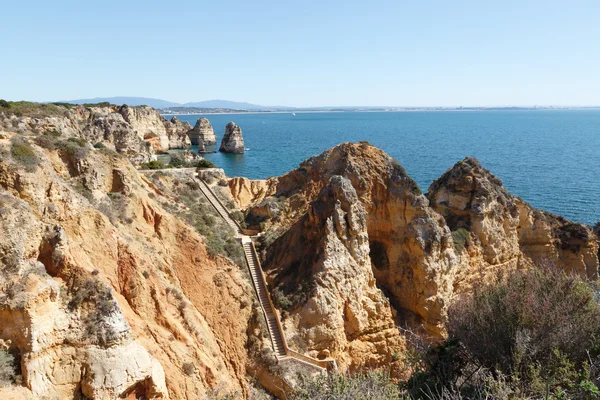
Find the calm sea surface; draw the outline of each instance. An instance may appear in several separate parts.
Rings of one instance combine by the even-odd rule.
[[[300,162],[341,142],[367,140],[397,159],[425,192],[431,183],[455,163],[467,156],[474,156],[488,169],[501,179],[510,192],[521,197],[536,207],[559,214],[576,221],[592,224],[600,220],[600,110],[533,110],[529,111],[494,111],[366,113],[311,113],[265,114],[205,115],[212,124],[219,144],[227,122],[232,121],[241,126],[248,151],[244,155],[206,154],[206,158],[225,170],[229,176],[244,176],[250,178],[263,178],[280,175],[297,167]],[[194,125],[199,116],[182,115],[178,118]]]

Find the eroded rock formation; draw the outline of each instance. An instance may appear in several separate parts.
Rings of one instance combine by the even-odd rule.
[[[61,106],[49,107],[38,115],[20,115],[0,110],[0,131],[12,132],[33,135],[44,135],[59,136],[64,139],[71,138],[83,138],[89,141],[92,145],[100,144],[104,147],[127,156],[133,163],[142,163],[152,160],[154,152],[164,152],[170,149],[188,148],[191,144],[187,135],[191,127],[189,123],[180,121],[175,117],[170,121],[160,116],[159,112],[149,107],[109,106],[98,107],[94,106],[73,106],[69,108]]]
[[[209,145],[216,144],[216,136],[210,123],[208,119],[203,117],[198,119],[193,129],[188,133],[192,145]]]
[[[242,135],[242,129],[233,122],[229,122],[226,126],[225,132],[223,137],[219,151],[227,153],[242,153],[245,151],[244,142]]]
[[[131,126],[144,140],[149,142],[156,151],[165,152],[170,149],[187,148],[191,143],[188,134],[191,128],[189,123],[183,123],[175,117],[170,121],[160,116],[157,110],[147,106],[131,107],[125,105],[119,108],[119,112],[123,117]]]
[[[265,263],[279,305],[289,310],[284,321],[288,340],[315,357],[334,357],[340,366],[356,369],[389,365],[393,356],[403,350],[403,341],[398,330],[394,325],[393,314],[389,301],[377,287],[371,267],[366,211],[349,180],[340,176],[332,176],[328,184],[310,205],[308,213],[293,225],[270,249]]]
[[[169,140],[169,149],[179,149],[188,148],[192,145],[188,134],[192,129],[191,125],[187,122],[180,121],[175,115],[169,120],[163,119],[163,123],[165,126]]]
[[[0,161],[0,340],[6,340],[22,366],[23,382],[35,398],[71,398],[83,395],[91,400],[130,396],[149,398],[200,399],[212,388],[246,397],[249,386],[246,369],[252,363],[247,350],[249,334],[257,329],[251,288],[238,267],[222,256],[208,254],[202,237],[187,224],[163,209],[162,204],[177,204],[177,196],[171,189],[177,187],[193,187],[193,177],[164,175],[160,186],[138,172],[126,159],[105,153],[102,149],[91,149],[85,158],[74,163],[56,150],[50,151],[31,145],[39,163],[35,170],[26,171],[10,155]],[[8,134],[0,142],[0,151],[4,154],[12,136]],[[0,398],[6,394],[0,387]]]
[[[590,228],[537,210],[507,192],[500,180],[482,168],[476,160],[468,159],[458,163],[432,185],[427,196],[423,195],[417,185],[406,173],[400,164],[382,151],[366,143],[345,143],[303,162],[299,168],[275,180],[272,196],[262,197],[246,209],[247,221],[253,224],[258,222],[270,232],[286,232],[309,213],[311,204],[335,174],[349,179],[365,209],[372,270],[378,286],[384,289],[399,316],[398,324],[416,328],[422,327],[432,337],[443,336],[446,309],[456,295],[470,290],[473,284],[500,270],[507,271],[543,262],[595,278],[598,269],[597,244]],[[242,185],[230,183],[234,198],[240,197],[251,183]],[[286,265],[268,262],[269,276],[277,276]],[[266,249],[266,260],[270,259],[277,246],[277,242]]]

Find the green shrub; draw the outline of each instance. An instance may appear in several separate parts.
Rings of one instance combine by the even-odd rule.
[[[161,169],[170,168],[170,166],[168,166],[162,162],[154,160],[151,161],[143,164],[139,167],[143,170],[154,170]]]
[[[65,154],[70,156],[74,162],[78,162],[86,158],[89,152],[89,148],[88,143],[85,139],[81,138],[69,138],[69,139],[57,142],[56,146],[58,150]]]
[[[294,305],[292,299],[291,299],[283,293],[283,292],[280,288],[276,288],[273,292],[273,296],[272,297],[275,304],[280,308],[284,310],[288,310],[289,309]]]
[[[40,118],[63,115],[67,111],[64,107],[52,104],[38,103],[23,101],[9,102],[5,100],[2,106],[2,111],[10,115],[23,116],[27,116],[35,118]]]
[[[407,177],[408,175],[405,169],[396,159],[392,159],[391,162],[393,170],[393,174],[402,177]]]
[[[453,239],[454,247],[457,252],[461,252],[465,249],[465,245],[470,246],[471,242],[470,232],[463,228],[459,228],[451,233]]]
[[[107,147],[101,142],[95,143],[93,147],[97,149],[104,149]]]
[[[489,285],[475,286],[472,295],[454,302],[448,311],[448,339],[425,354],[422,360],[425,367],[415,373],[407,385],[414,398],[429,398],[428,393],[448,393],[453,398],[478,398],[472,394],[486,392],[489,398],[544,398],[593,399],[600,383],[600,308],[597,299],[597,285],[553,267],[545,266],[512,273],[507,277],[499,277]],[[498,392],[506,393],[503,397]]]
[[[10,384],[14,382],[16,376],[17,368],[15,363],[15,359],[13,355],[5,349],[0,349],[0,385],[6,385]]]
[[[17,162],[22,165],[28,170],[35,170],[39,163],[39,160],[35,152],[31,146],[27,141],[23,139],[18,137],[14,137],[11,141],[11,154],[13,159]]]
[[[10,103],[3,99],[0,99],[0,107],[3,108],[10,108]]]
[[[199,168],[217,168],[216,165],[208,160],[204,159],[198,161],[197,166]]]
[[[400,399],[400,392],[398,388],[392,381],[387,373],[376,371],[370,371],[362,374],[342,374],[338,373],[320,374],[315,376],[301,375],[295,388],[295,392],[288,398],[294,400],[323,400],[346,399],[375,400]]]

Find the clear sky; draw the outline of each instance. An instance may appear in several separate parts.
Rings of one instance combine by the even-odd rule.
[[[0,8],[0,99],[41,101],[118,96],[153,97],[178,102],[224,99],[267,105],[313,106],[354,105],[420,106],[567,105],[600,105],[600,0],[493,1],[313,0],[294,1],[280,0],[146,1],[22,0],[3,2]]]

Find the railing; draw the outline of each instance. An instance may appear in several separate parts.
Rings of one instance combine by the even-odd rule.
[[[216,196],[205,182],[199,178],[201,184],[207,191],[205,195],[219,214],[222,214],[212,201],[211,196],[217,202],[227,214],[227,216],[221,215],[224,219],[230,218],[238,228],[238,233],[240,236],[242,247],[247,243],[251,250],[252,256],[255,261],[255,273],[259,275],[264,288],[268,303],[272,311],[268,313],[261,298],[257,284],[252,277],[252,269],[250,264],[253,260],[249,260],[244,249],[244,253],[247,263],[254,289],[267,324],[269,319],[269,314],[272,314],[276,322],[279,333],[286,356],[282,357],[277,357],[279,361],[294,359],[323,371],[332,370],[337,370],[337,364],[335,360],[330,358],[323,360],[316,359],[305,355],[289,348],[279,316],[269,293],[266,279],[257,253],[254,244],[248,235],[245,235],[243,230],[238,223],[232,218],[227,209]],[[274,335],[269,331],[271,341],[274,351],[276,347]]]
[[[326,370],[337,370],[337,364],[335,360],[330,358],[322,360],[316,359],[305,355],[288,348],[287,349],[288,354],[293,357],[307,362],[318,366]]]
[[[249,240],[250,245],[255,261],[256,259],[258,273],[260,276],[265,289],[268,302],[276,321],[280,334],[286,355],[288,353],[288,349],[287,341],[285,337],[283,327],[281,324],[280,319],[277,313],[277,309],[275,307],[268,290],[268,286],[255,247],[251,240]]]

